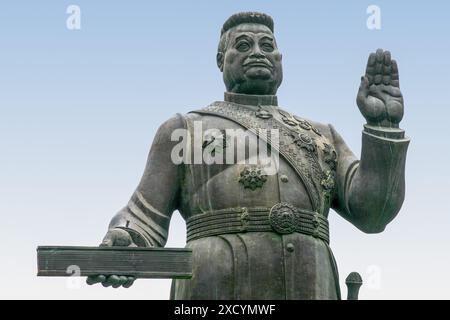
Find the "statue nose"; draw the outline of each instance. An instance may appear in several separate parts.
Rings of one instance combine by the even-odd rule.
[[[260,45],[255,45],[253,48],[251,55],[251,57],[256,58],[265,58],[265,56],[263,52],[261,50],[259,46]]]

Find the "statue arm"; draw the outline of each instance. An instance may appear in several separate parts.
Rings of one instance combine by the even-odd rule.
[[[148,157],[145,169],[140,182],[133,194],[127,205],[115,215],[110,224],[109,229],[113,229],[118,228],[126,230],[131,236],[135,244],[139,246],[163,247],[167,241],[169,224],[172,214],[178,207],[180,192],[180,183],[183,164],[174,164],[171,158],[171,154],[173,147],[179,142],[170,140],[173,130],[184,128],[184,119],[178,114],[160,126],[156,134],[151,148]]]
[[[378,233],[383,231],[388,223],[393,220],[398,213],[403,203],[405,192],[405,163],[409,139],[405,138],[403,130],[396,128],[388,128],[365,125],[362,135],[362,143],[361,160],[357,159],[345,143],[341,136],[330,126],[333,139],[338,156],[338,161],[336,177],[337,183],[337,193],[332,205],[335,210],[342,216],[364,232],[369,233]]]

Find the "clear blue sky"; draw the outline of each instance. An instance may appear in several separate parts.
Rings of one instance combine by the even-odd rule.
[[[173,1],[122,1],[51,0],[3,2],[0,7],[0,214],[3,222],[0,245],[2,256],[0,272],[3,276],[0,298],[168,298],[170,284],[168,280],[140,280],[129,290],[70,285],[65,278],[36,278],[35,247],[43,244],[97,245],[103,236],[110,219],[127,201],[139,181],[153,136],[159,124],[177,112],[184,113],[222,98],[224,88],[215,58],[220,28],[227,17],[238,11],[261,11],[272,15],[275,21],[275,32],[284,62],[284,81],[278,93],[280,105],[301,116],[334,125],[354,151],[359,155],[363,120],[355,104],[356,93],[369,53],[380,47],[390,50],[399,63],[401,85],[405,98],[405,117],[401,125],[412,139],[407,162],[407,194],[404,206],[398,217],[381,235],[365,235],[335,214],[331,214],[332,244],[343,280],[350,271],[359,271],[370,283],[362,288],[361,298],[448,298],[450,255],[447,245],[450,241],[450,206],[447,200],[450,157],[448,135],[450,112],[450,44],[448,40],[450,5],[449,1],[388,1],[384,0],[312,1]],[[184,223],[177,214],[173,219],[168,246],[179,247],[185,244]],[[81,7],[81,30],[71,31],[66,28],[66,9],[71,3]],[[381,7],[382,30],[368,31],[366,9],[371,3]],[[376,279],[376,271],[380,273],[378,287]]]

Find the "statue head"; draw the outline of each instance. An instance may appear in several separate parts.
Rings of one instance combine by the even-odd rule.
[[[223,75],[223,79],[228,92],[245,94],[266,95],[275,95],[282,81],[282,55],[278,50],[273,31],[273,21],[271,17],[263,13],[249,12],[233,14],[223,25],[217,56],[217,64]]]

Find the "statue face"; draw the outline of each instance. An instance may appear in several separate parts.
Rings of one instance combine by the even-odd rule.
[[[282,56],[277,47],[274,36],[268,27],[260,24],[246,23],[229,30],[228,39],[226,42],[225,52],[219,52],[217,58],[219,67],[223,73],[223,78],[228,92],[248,94],[275,94],[282,81]]]

